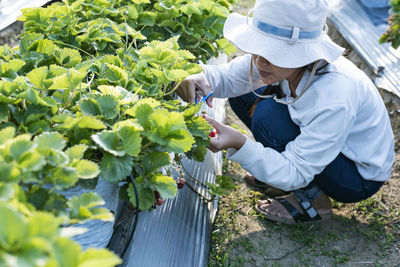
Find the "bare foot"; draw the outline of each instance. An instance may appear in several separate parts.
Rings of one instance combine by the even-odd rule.
[[[271,215],[285,218],[292,219],[292,217],[286,209],[282,205],[279,201],[273,199],[271,200],[259,200],[258,205],[259,209]],[[315,199],[312,203],[316,210],[320,215],[328,214],[332,212],[332,204],[329,198],[326,194],[322,193],[320,196]],[[304,213],[302,208],[293,194],[290,194],[283,197],[281,197],[285,199],[297,209],[302,213]]]

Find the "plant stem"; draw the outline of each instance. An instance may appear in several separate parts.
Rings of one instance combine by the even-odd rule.
[[[177,160],[178,162],[179,163],[186,174],[187,175],[192,179],[201,185],[207,188],[209,187],[204,183],[197,179],[191,175],[189,173],[185,168],[181,161],[179,160]]]
[[[53,42],[67,46],[71,47],[77,50],[82,52],[83,53],[84,53],[89,56],[93,58],[95,58],[95,56],[94,56],[80,48],[70,44],[62,42],[63,41],[53,40],[52,39]]]

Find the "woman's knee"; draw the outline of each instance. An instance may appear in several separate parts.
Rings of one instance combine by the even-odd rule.
[[[290,115],[287,106],[279,103],[272,99],[265,99],[260,101],[254,111],[251,123],[252,127],[251,130],[256,140],[262,143],[266,146],[271,147],[282,152],[287,143],[295,139],[299,135],[300,131],[298,126],[294,124],[290,117]],[[263,140],[267,140],[267,145],[263,143]]]

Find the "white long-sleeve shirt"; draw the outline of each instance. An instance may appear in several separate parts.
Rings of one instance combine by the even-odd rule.
[[[300,127],[300,134],[292,141],[288,143],[284,151],[280,153],[248,138],[243,146],[238,150],[228,148],[227,157],[237,162],[259,180],[278,188],[288,191],[303,187],[310,183],[316,175],[322,172],[341,152],[348,158],[355,162],[357,168],[362,177],[367,180],[384,181],[389,179],[394,159],[394,139],[388,115],[383,102],[376,88],[368,76],[347,59],[341,57],[333,63],[326,66],[321,72],[327,72],[313,77],[311,85],[297,101],[287,106],[293,122]],[[207,79],[214,92],[214,97],[232,97],[242,95],[262,86],[258,72],[254,67],[253,88],[250,88],[249,78],[250,64],[250,55],[235,58],[230,63],[219,65],[204,65],[203,69]],[[301,80],[296,90],[296,95],[300,95],[311,72],[306,71]],[[285,96],[290,97],[289,81],[283,80],[280,85]],[[266,113],[266,119],[271,115]]]

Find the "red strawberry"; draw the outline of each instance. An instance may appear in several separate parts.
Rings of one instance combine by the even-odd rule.
[[[164,202],[163,198],[160,198],[156,200],[156,204],[159,206],[161,206]]]
[[[156,201],[157,200],[161,198],[161,197],[160,193],[158,191],[154,191]]]
[[[210,139],[211,138],[215,137],[216,133],[216,130],[212,130],[209,135]]]

